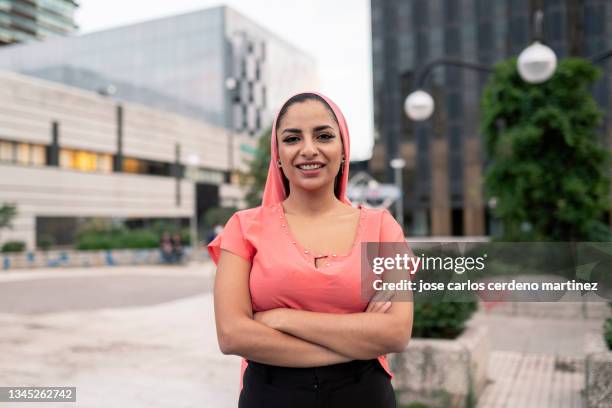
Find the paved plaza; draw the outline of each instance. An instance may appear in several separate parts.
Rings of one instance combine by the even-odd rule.
[[[212,299],[213,265],[209,263],[179,267],[149,266],[54,270],[12,271],[0,273],[0,386],[77,386],[77,407],[216,407],[236,407],[239,388],[240,358],[220,354],[216,338]],[[491,336],[492,351],[489,367],[490,382],[479,402],[479,408],[508,407],[582,407],[580,393],[584,385],[584,332],[601,330],[600,319],[551,319],[478,313],[470,323],[487,325]],[[31,403],[27,406],[75,407],[74,403]],[[1,408],[15,405],[0,403]]]

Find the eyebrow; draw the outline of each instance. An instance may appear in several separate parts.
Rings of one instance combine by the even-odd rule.
[[[313,129],[315,131],[319,131],[329,129],[333,130],[333,128],[331,126],[327,125],[321,125],[323,126],[318,126]],[[302,131],[301,129],[293,128],[286,128],[288,129],[284,129],[282,133],[290,132],[291,133],[301,133]]]

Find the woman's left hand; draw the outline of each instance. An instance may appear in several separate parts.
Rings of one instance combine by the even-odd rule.
[[[283,326],[282,322],[284,318],[290,310],[286,308],[276,308],[265,311],[259,312],[254,313],[253,318],[254,320],[263,324],[269,327],[277,330],[281,330]]]

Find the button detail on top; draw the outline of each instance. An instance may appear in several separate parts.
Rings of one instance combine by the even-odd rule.
[[[310,252],[307,250],[305,250],[304,253],[307,254]]]

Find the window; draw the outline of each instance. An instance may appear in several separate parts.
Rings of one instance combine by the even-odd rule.
[[[14,158],[15,156],[13,143],[4,141],[0,141],[0,161],[7,162],[14,162]]]
[[[458,119],[462,117],[462,101],[461,94],[457,92],[449,92],[447,95],[447,100],[448,118],[451,120]]]
[[[98,154],[97,167],[98,171],[107,172],[112,172],[112,155],[108,154],[100,154],[99,156]]]
[[[17,145],[17,154],[16,159],[17,163],[26,165],[30,163],[30,145],[24,143],[20,143],[18,144]]]
[[[123,161],[123,171],[129,173],[141,173],[141,162],[135,159],[128,158],[124,158]]]
[[[174,164],[163,162],[133,158],[126,158],[123,159],[123,171],[127,173],[138,174],[142,174],[164,176],[168,177],[173,176],[173,172]]]
[[[99,171],[104,172],[112,172],[112,156],[109,154],[105,154],[87,151],[68,149],[60,149],[60,167],[70,169],[89,172]]]
[[[460,18],[460,8],[458,2],[458,0],[445,0],[445,17],[446,23],[452,23],[458,21]]]
[[[44,146],[40,145],[31,145],[30,150],[30,164],[42,166],[46,164],[46,151]]]
[[[7,141],[0,141],[0,161],[5,162],[15,163],[23,165],[46,165],[46,153],[45,146],[27,143]]]

